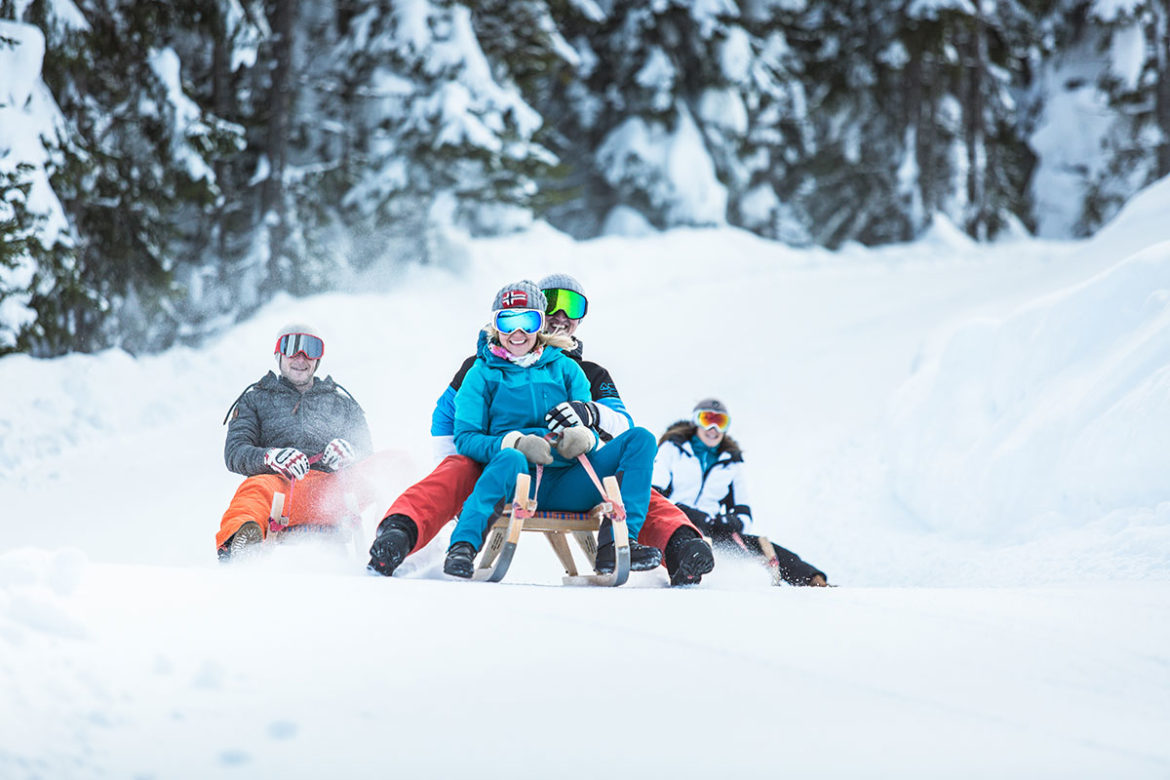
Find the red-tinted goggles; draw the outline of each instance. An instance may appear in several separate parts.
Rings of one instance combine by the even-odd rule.
[[[728,429],[730,421],[729,415],[725,413],[712,410],[699,410],[695,412],[693,419],[695,424],[700,428],[704,429],[713,427],[722,432]]]
[[[494,325],[500,333],[508,334],[519,330],[529,333],[536,333],[542,331],[544,324],[544,313],[537,309],[503,309],[496,312],[494,319]]]
[[[547,302],[546,313],[550,316],[562,310],[569,319],[582,319],[586,314],[588,305],[586,297],[580,293],[565,289],[554,288],[543,290]]]
[[[298,333],[281,335],[276,342],[274,354],[280,354],[289,357],[294,357],[301,352],[309,359],[315,360],[323,357],[324,349],[324,343],[322,339],[314,335]]]

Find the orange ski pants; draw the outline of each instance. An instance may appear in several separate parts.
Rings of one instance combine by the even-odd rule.
[[[312,470],[293,487],[291,503],[288,498],[291,480],[276,474],[263,474],[246,478],[237,489],[222,519],[216,538],[217,548],[221,548],[246,522],[253,521],[259,524],[265,539],[268,534],[269,517],[274,493],[285,493],[284,513],[290,526],[308,525],[329,526],[337,525],[355,513],[359,514],[376,500],[376,485],[378,476],[387,465],[399,458],[396,453],[384,452],[374,454],[335,473]]]

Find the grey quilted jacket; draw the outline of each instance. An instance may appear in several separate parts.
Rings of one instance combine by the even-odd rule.
[[[329,376],[315,379],[312,387],[302,395],[290,382],[270,370],[266,376],[246,389],[229,412],[230,419],[224,451],[225,463],[230,471],[247,476],[272,473],[263,460],[268,448],[295,447],[310,456],[318,455],[333,438],[343,438],[351,444],[358,458],[368,456],[372,450],[371,435],[363,411],[355,399]],[[318,463],[313,468],[325,471]]]

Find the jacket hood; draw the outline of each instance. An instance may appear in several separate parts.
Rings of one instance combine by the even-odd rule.
[[[681,445],[687,442],[696,435],[698,429],[694,423],[688,420],[679,420],[668,427],[659,440],[660,445],[668,441],[677,445]],[[717,450],[720,454],[727,453],[736,458],[742,458],[742,450],[736,441],[729,435],[725,434]]]

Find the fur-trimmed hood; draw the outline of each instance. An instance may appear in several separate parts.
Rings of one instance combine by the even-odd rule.
[[[682,445],[696,435],[698,428],[691,420],[679,420],[668,427],[659,440],[659,445],[668,441],[677,445]],[[742,459],[742,450],[736,441],[729,435],[725,434],[717,450],[719,454],[728,453],[735,459]]]

